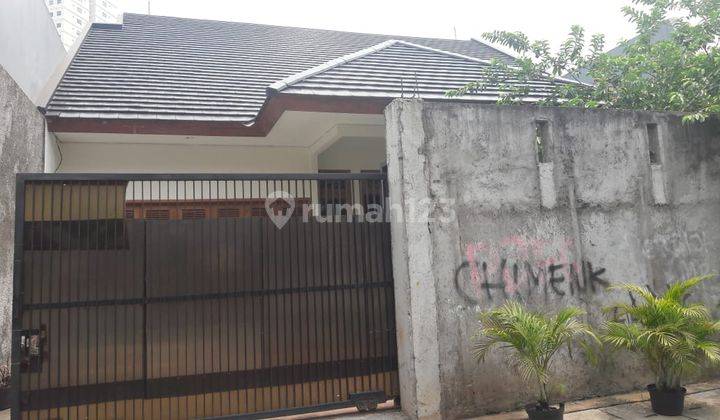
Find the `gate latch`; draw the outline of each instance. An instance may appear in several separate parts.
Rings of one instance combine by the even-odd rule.
[[[39,329],[22,330],[20,338],[21,355],[20,366],[21,372],[31,372],[33,373],[40,372],[42,368],[42,362],[43,352],[46,336],[46,329],[44,325]]]

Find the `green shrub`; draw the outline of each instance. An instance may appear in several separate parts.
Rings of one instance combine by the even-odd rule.
[[[636,285],[626,284],[615,287],[629,292],[639,297],[639,302],[631,304],[616,304],[607,309],[616,313],[617,316],[626,317],[626,322],[614,321],[606,323],[602,339],[606,343],[617,349],[626,349],[643,355],[656,378],[655,385],[661,390],[676,390],[682,387],[683,379],[695,372],[706,363],[720,364],[720,345],[717,340],[717,336],[720,331],[720,322],[713,320],[707,307],[699,303],[685,303],[690,290],[701,282],[713,277],[709,275],[696,277],[671,285],[663,295],[657,297],[647,289]]]
[[[538,385],[538,403],[546,409],[549,405],[549,389],[550,377],[549,373],[553,357],[562,346],[570,347],[573,342],[577,342],[588,350],[588,354],[593,354],[585,339],[589,338],[599,343],[598,339],[590,327],[577,319],[584,315],[584,311],[572,307],[563,309],[552,317],[530,311],[517,302],[507,302],[503,307],[479,314],[481,326],[475,338],[474,354],[478,361],[482,362],[490,350],[497,346],[512,349],[512,365],[517,368],[523,379],[527,382],[535,381]]]

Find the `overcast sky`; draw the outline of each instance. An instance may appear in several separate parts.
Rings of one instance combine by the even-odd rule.
[[[614,46],[620,39],[633,37],[633,26],[627,22],[620,10],[623,5],[630,4],[630,0],[477,0],[472,1],[442,0],[425,1],[419,0],[286,0],[282,1],[268,0],[260,1],[238,0],[151,0],[151,14],[161,15],[329,29],[399,35],[453,38],[456,32],[459,39],[479,38],[483,32],[497,29],[512,30],[522,30],[534,39],[548,39],[555,45],[564,40],[571,25],[576,24],[584,26],[589,34],[600,32],[607,34],[608,47]],[[121,9],[126,12],[148,13],[148,0],[118,0]]]

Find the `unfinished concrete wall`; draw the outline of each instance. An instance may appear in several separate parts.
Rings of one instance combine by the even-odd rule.
[[[505,366],[505,353],[497,350],[481,365],[471,357],[471,337],[477,327],[477,314],[512,298],[549,311],[571,304],[587,310],[589,322],[598,325],[603,319],[602,308],[615,301],[629,299],[629,295],[606,290],[607,286],[623,282],[643,283],[661,292],[667,283],[694,275],[720,271],[720,122],[712,121],[702,125],[683,125],[678,116],[657,113],[444,103],[397,100],[386,109],[390,199],[403,205],[404,221],[393,220],[393,250],[403,408],[410,414],[422,418],[454,418],[509,409],[531,401],[535,391]],[[556,361],[557,380],[566,387],[565,399],[620,392],[652,382],[642,364],[637,358],[606,356],[593,368],[578,353],[564,353]],[[702,287],[697,295],[720,313],[720,279]],[[424,199],[431,221],[418,217]],[[540,154],[536,143],[538,132],[544,138]]]
[[[11,313],[13,265],[15,174],[21,172],[42,172],[45,120],[32,102],[4,69],[0,65],[0,365],[8,360],[10,352]]]

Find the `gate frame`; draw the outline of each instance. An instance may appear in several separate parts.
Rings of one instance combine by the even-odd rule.
[[[373,180],[385,182],[385,193],[389,194],[388,172],[384,169],[379,172],[342,173],[171,173],[167,174],[155,173],[16,173],[13,269],[13,286],[11,340],[11,368],[10,407],[12,420],[22,419],[20,358],[21,354],[20,341],[22,333],[22,324],[24,289],[23,277],[24,273],[24,237],[26,184],[30,181],[45,182],[62,182],[119,181],[135,182],[151,181],[234,181],[292,180],[303,181],[352,181]],[[347,400],[326,403],[314,406],[298,407],[220,417],[213,418],[228,418],[259,419],[283,415],[294,415],[352,407],[362,402],[379,403],[377,396],[373,392],[356,394],[350,394]],[[400,391],[397,396],[391,396],[399,407]],[[395,343],[396,359],[399,355],[396,336]],[[391,255],[390,276],[394,274]],[[397,312],[396,307],[388,315],[396,316]],[[397,332],[397,321],[393,319],[394,324]]]
[[[16,177],[15,200],[14,246],[13,261],[13,287],[12,310],[11,353],[11,387],[10,391],[11,407],[11,419],[21,419],[20,366],[20,339],[22,324],[22,308],[24,293],[23,281],[24,251],[24,224],[25,202],[25,186],[29,176],[19,173]]]

